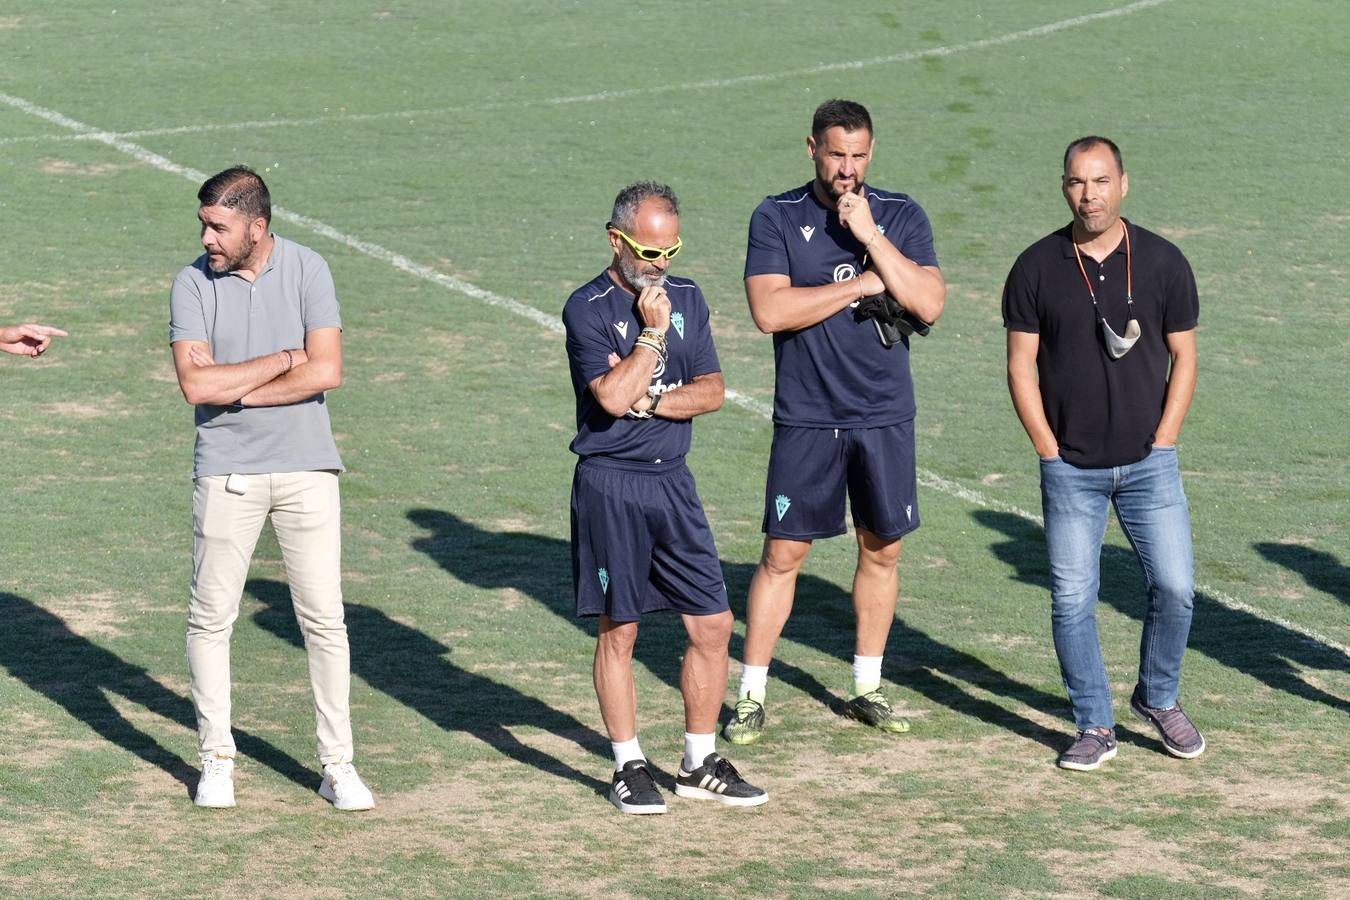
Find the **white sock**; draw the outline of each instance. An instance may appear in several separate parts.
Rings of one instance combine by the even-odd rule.
[[[881,682],[881,671],[883,656],[870,657],[855,655],[853,665],[854,688],[852,696],[856,697],[877,690]]]
[[[754,666],[746,664],[742,668],[740,686],[737,698],[750,697],[763,704],[766,693],[768,666]]]
[[[634,760],[646,760],[639,745],[639,740],[635,737],[629,740],[620,742],[611,742],[615,760],[615,772],[620,771],[627,762]]]
[[[686,732],[684,736],[685,746],[683,767],[686,772],[690,772],[702,765],[707,756],[715,752],[716,746],[716,733],[700,734],[694,734]]]

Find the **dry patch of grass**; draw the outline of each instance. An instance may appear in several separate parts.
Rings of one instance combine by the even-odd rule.
[[[135,325],[127,323],[105,323],[95,327],[94,332],[98,337],[115,338],[128,338],[137,336],[140,332]]]
[[[1157,232],[1172,241],[1183,240],[1192,236],[1216,234],[1220,233],[1219,226],[1180,226],[1172,227],[1158,226]]]
[[[56,402],[40,407],[42,413],[56,417],[65,417],[79,419],[93,419],[115,414],[114,411],[104,406],[74,402]]]
[[[67,160],[55,158],[44,158],[40,163],[40,168],[45,174],[61,176],[103,177],[133,168],[133,164],[127,163],[112,163],[80,164]]]
[[[93,593],[76,594],[63,598],[53,606],[51,611],[59,616],[73,632],[84,637],[100,637],[113,638],[124,637],[127,633],[121,626],[126,622],[129,599],[113,591],[101,591]],[[145,599],[141,597],[137,604],[145,604]]]
[[[74,755],[98,752],[107,747],[105,742],[95,737],[72,739],[52,735],[53,721],[20,708],[13,708],[6,711],[6,744],[10,745],[11,751],[5,754],[6,763],[25,770],[39,771],[60,765],[62,761]]]

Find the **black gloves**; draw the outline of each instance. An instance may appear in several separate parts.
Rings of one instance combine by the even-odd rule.
[[[887,291],[862,299],[855,308],[855,318],[858,322],[868,318],[872,318],[883,346],[890,347],[902,341],[904,337],[915,334],[926,336],[929,332],[931,326],[906,311]]]

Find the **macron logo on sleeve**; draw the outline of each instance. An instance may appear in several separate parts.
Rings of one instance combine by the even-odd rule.
[[[808,226],[799,226],[799,230],[801,231],[803,237],[808,243],[816,230],[814,226]]]
[[[625,340],[627,338],[629,323],[625,319],[625,321],[613,323],[616,329]]]

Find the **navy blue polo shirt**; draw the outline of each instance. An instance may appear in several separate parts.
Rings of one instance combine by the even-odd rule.
[[[1071,225],[1042,238],[1021,254],[1006,279],[1002,303],[1005,329],[1039,334],[1037,367],[1044,410],[1065,461],[1083,468],[1115,467],[1139,461],[1148,455],[1165,403],[1171,359],[1165,336],[1197,327],[1198,297],[1194,275],[1181,250],[1160,236],[1127,222],[1131,253],[1134,315],[1141,327],[1141,337],[1123,357],[1112,360],[1104,348],[1091,298],[1074,250]],[[1081,260],[1104,317],[1118,335],[1123,335],[1128,318],[1126,297],[1128,276],[1125,240],[1100,263],[1085,254]]]
[[[916,412],[907,341],[889,348],[882,346],[872,320],[857,320],[850,306],[811,327],[774,334],[776,374],[774,422],[785,425],[832,428],[883,427],[911,420]],[[761,201],[751,217],[744,275],[787,274],[793,287],[813,287],[854,278],[864,270],[865,248],[839,220],[837,212],[820,203],[810,184]],[[865,186],[863,190],[877,226],[901,253],[919,266],[938,266],[929,219],[919,205],[909,196]]]
[[[691,442],[692,422],[661,418],[639,419],[609,416],[588,388],[591,382],[611,370],[607,358],[612,352],[624,359],[632,353],[643,325],[637,309],[636,296],[617,284],[607,270],[569,296],[563,311],[567,352],[576,401],[578,433],[570,449],[580,457],[600,456],[618,460],[652,463],[668,463],[686,456]],[[711,332],[709,310],[699,287],[692,280],[667,276],[665,286],[671,306],[671,325],[667,332],[668,361],[657,367],[651,384],[661,392],[682,386],[697,376],[721,372]]]

